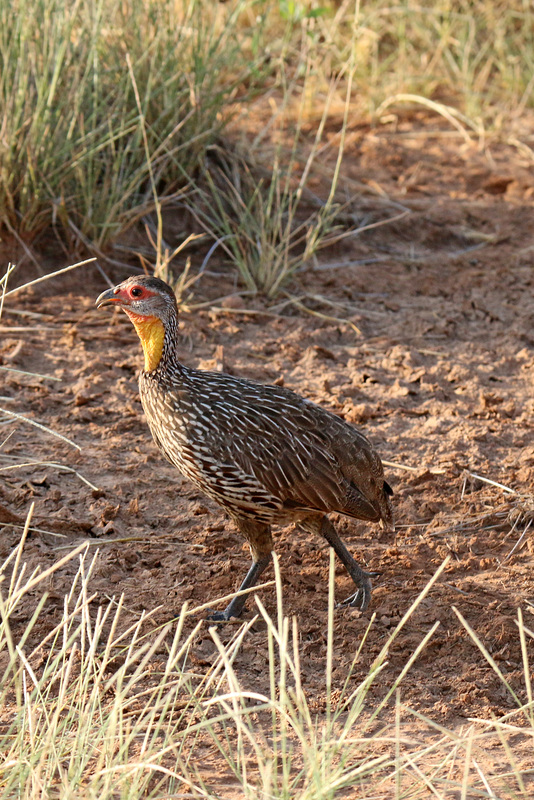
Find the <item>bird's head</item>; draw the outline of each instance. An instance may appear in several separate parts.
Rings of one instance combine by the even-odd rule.
[[[113,305],[122,308],[129,317],[136,329],[142,344],[145,357],[145,371],[151,371],[157,367],[161,359],[166,330],[174,334],[177,312],[176,299],[172,288],[158,277],[132,276],[116,286],[103,292],[96,300],[96,306],[100,308],[107,305]]]

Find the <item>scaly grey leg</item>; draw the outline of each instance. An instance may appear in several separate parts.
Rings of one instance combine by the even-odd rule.
[[[371,578],[380,575],[376,572],[367,572],[361,568],[350,553],[329,518],[325,516],[320,519],[316,517],[306,519],[302,524],[306,529],[318,532],[322,535],[333,549],[345,567],[357,588],[356,592],[340,604],[360,608],[361,611],[365,611],[369,605],[372,592]]]
[[[205,619],[216,621],[227,621],[232,617],[239,617],[243,611],[248,595],[237,595],[231,601],[224,611],[213,611]],[[271,560],[271,553],[258,561],[253,562],[239,589],[241,591],[253,587],[257,582],[259,577],[269,564]]]

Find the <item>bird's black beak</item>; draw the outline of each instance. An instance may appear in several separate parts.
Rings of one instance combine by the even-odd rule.
[[[119,287],[114,287],[107,290],[100,294],[96,301],[97,309],[107,305],[111,305],[115,304],[120,303],[122,298],[117,293]]]

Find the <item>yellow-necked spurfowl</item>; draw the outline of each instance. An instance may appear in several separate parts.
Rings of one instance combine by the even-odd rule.
[[[326,514],[334,511],[354,518],[377,522],[392,531],[391,489],[384,479],[382,462],[371,444],[361,432],[337,416],[285,388],[186,367],[178,360],[178,311],[175,296],[170,286],[158,278],[134,276],[98,296],[96,306],[114,305],[122,308],[135,326],[143,347],[145,364],[139,378],[141,401],[155,442],[167,459],[186,477],[228,512],[249,544],[253,562],[239,589],[252,588],[270,561],[273,547],[270,525],[294,521],[306,530],[321,534],[338,555],[358,590],[343,603],[365,610],[371,599],[371,578],[378,574],[364,571],[352,557]],[[237,595],[223,612],[215,612],[210,619],[225,620],[241,614],[247,596]]]

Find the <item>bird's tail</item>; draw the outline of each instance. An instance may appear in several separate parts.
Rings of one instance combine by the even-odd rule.
[[[379,500],[380,510],[380,523],[383,530],[387,532],[394,533],[395,529],[391,499],[390,499],[393,494],[393,491],[387,482],[384,480],[383,491]]]

